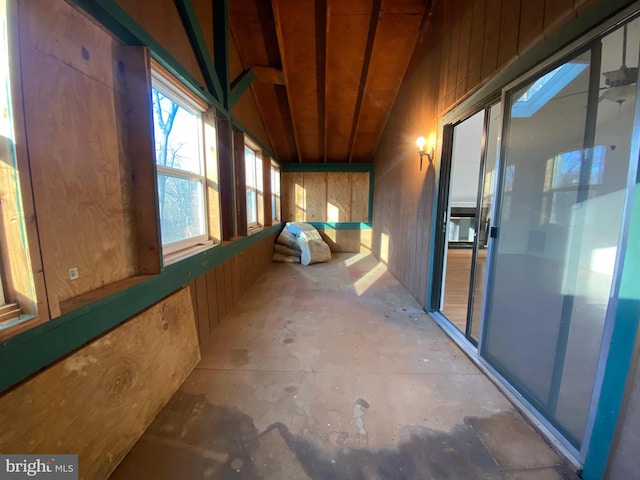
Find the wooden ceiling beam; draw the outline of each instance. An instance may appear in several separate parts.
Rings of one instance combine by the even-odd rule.
[[[286,85],[284,74],[282,69],[274,67],[258,65],[251,66],[251,70],[255,73],[255,79],[257,82],[270,84],[277,85]]]
[[[355,141],[359,126],[363,99],[368,86],[369,70],[377,29],[381,13],[382,4],[382,0],[374,0],[369,31],[362,70],[360,85],[357,98],[353,124],[349,140],[348,155],[348,163],[352,162]]]
[[[323,162],[327,163],[327,152],[328,130],[327,102],[329,97],[328,92],[328,82],[326,76],[328,69],[329,56],[327,55],[327,51],[329,43],[330,23],[330,13],[332,0],[326,0],[325,34],[324,45],[325,50],[324,61],[324,101],[322,105],[323,111],[323,117],[324,123],[322,132],[323,152]]]
[[[280,0],[273,0],[272,3],[273,15],[275,24],[280,56],[283,68],[283,73],[285,81],[285,86],[291,119],[298,162],[301,163],[302,159],[300,145],[296,123],[292,106],[292,94],[290,90],[289,74],[288,69],[286,66],[286,54],[284,44],[281,13]]]

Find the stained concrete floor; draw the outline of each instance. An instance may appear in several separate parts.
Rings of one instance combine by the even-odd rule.
[[[487,378],[467,358],[430,319],[406,290],[369,254],[335,254],[330,263],[310,266],[274,264],[215,330],[212,341],[202,348],[202,360],[113,474],[111,479],[278,479],[348,480],[455,479],[551,480],[578,479]]]

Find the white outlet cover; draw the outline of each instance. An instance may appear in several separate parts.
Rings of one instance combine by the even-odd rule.
[[[79,274],[77,266],[69,269],[69,276],[70,280],[75,280],[79,278]]]

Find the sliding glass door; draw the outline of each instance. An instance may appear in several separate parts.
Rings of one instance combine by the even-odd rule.
[[[496,159],[498,137],[501,127],[502,104],[498,103],[454,125],[447,127],[446,152],[441,181],[442,200],[439,208],[440,226],[438,251],[441,268],[440,282],[436,282],[433,297],[436,301],[434,309],[439,311],[475,345],[479,337],[485,282],[485,270],[495,195]]]
[[[505,95],[505,127],[502,147],[500,205],[494,261],[480,353],[579,450],[583,440],[599,358],[600,345],[615,273],[629,166],[636,98],[640,31],[638,19],[589,44],[581,52],[507,91]]]

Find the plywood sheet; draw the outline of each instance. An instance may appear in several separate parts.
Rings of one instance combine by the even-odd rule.
[[[61,301],[118,281],[135,274],[136,258],[135,240],[131,220],[131,175],[121,156],[113,90],[103,83],[31,47],[25,47],[23,51],[23,67],[24,89],[30,93],[25,98],[25,110],[34,192],[42,242],[48,252],[55,258],[55,285],[48,285],[48,289],[55,289]],[[72,266],[78,268],[80,277],[76,280],[69,280],[69,270]]]
[[[351,191],[351,222],[367,222],[371,219],[368,218],[369,206],[369,172],[353,172],[351,175],[351,182],[352,186]]]
[[[303,178],[303,174],[299,172],[289,172],[281,174],[282,215],[283,221],[305,221],[305,194]]]
[[[114,81],[113,70],[112,48],[119,43],[112,36],[98,26],[81,12],[63,1],[39,0],[20,0],[19,4],[21,28],[23,28],[22,39],[28,39],[28,44],[45,54],[103,83],[110,88],[118,88]]]
[[[189,290],[184,288],[39,374],[0,397],[0,425],[15,425],[16,419],[20,419],[20,428],[5,428],[0,430],[0,451],[7,453],[79,453],[81,479],[106,479],[120,461],[189,374],[200,358],[193,312]]]
[[[305,172],[303,176],[303,186],[305,193],[305,221],[310,222],[318,222],[325,221],[327,211],[326,207],[327,201],[327,178],[326,173],[319,173],[313,172],[311,173]]]
[[[326,221],[331,222],[346,222],[350,221],[351,213],[351,189],[350,174],[345,172],[329,172],[327,175],[327,212]]]

